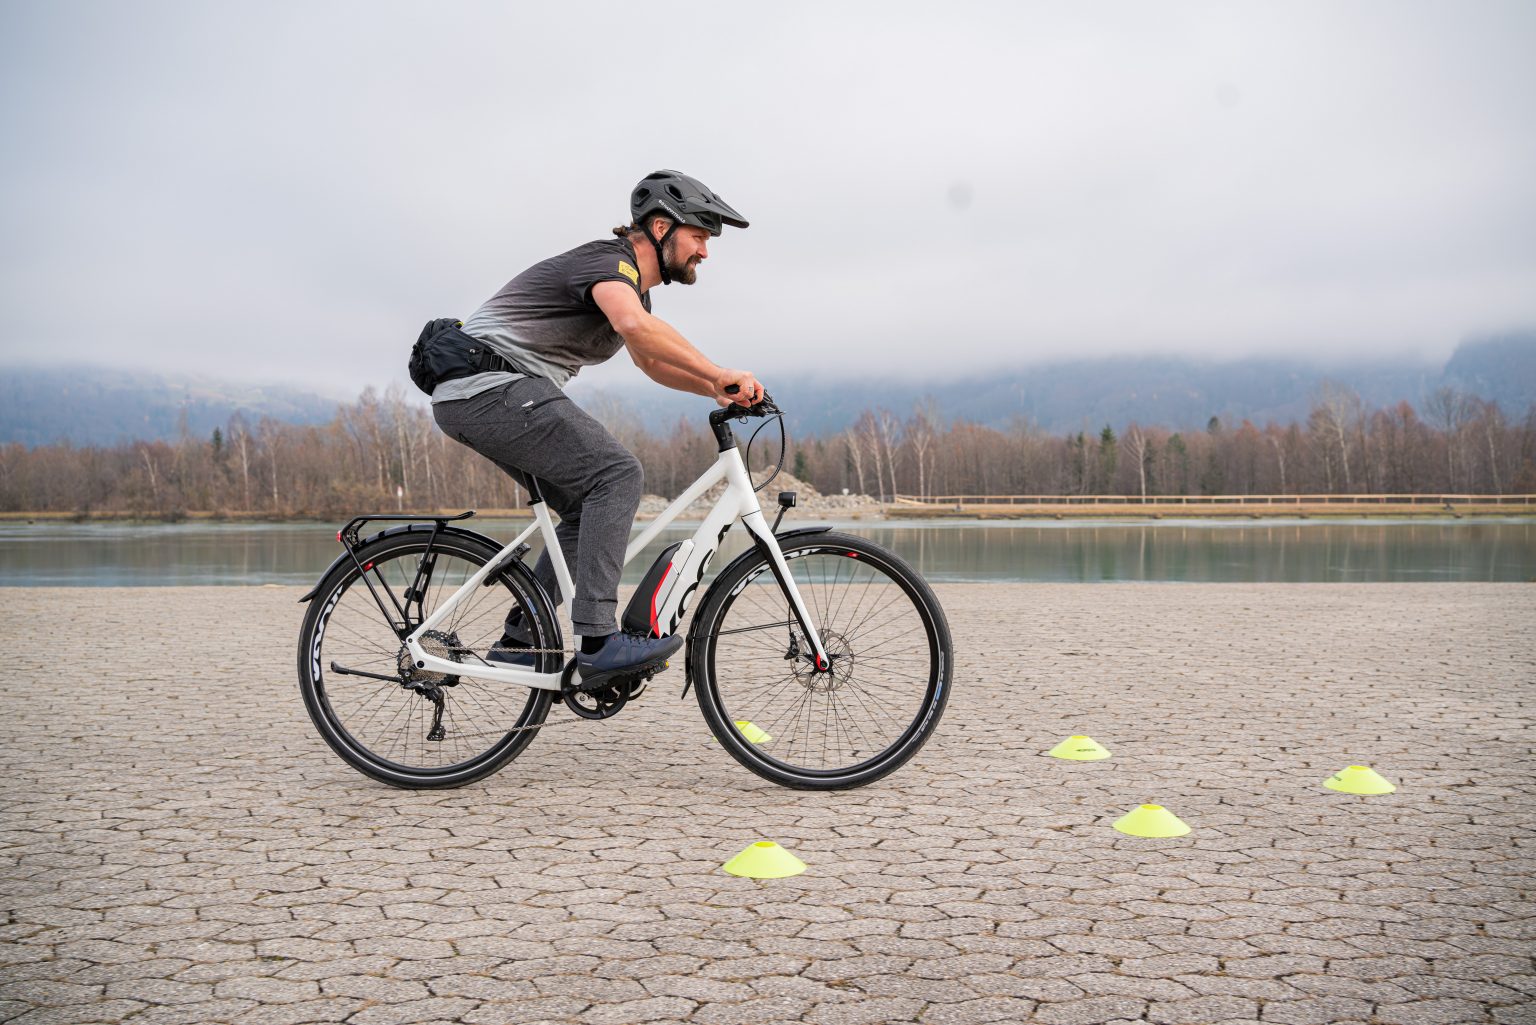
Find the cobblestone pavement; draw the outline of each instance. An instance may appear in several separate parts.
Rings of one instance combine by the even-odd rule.
[[[292,655],[301,612],[295,588],[7,590],[21,617],[2,629],[7,655],[20,665],[0,726],[5,783],[0,854],[0,1019],[23,1023],[584,1022],[935,1022],[1536,1022],[1533,706],[1536,693],[1536,586],[1430,585],[973,585],[940,587],[960,648],[955,695],[936,738],[896,776],[852,793],[810,794],[779,789],[740,768],[713,744],[675,669],[614,721],[552,727],[498,776],[459,791],[402,792],[371,783],[346,766],[318,739],[297,698]],[[720,865],[752,840],[777,839],[811,866],[797,878],[758,882],[723,875]],[[1113,832],[1110,821],[1144,800],[1165,804],[1194,828],[1181,840],[1138,840]],[[1320,788],[1323,778],[1349,763],[1369,764],[1400,786],[1391,796],[1358,798]],[[1108,762],[1066,763],[1039,754],[1070,733],[1089,733],[1115,752]]]

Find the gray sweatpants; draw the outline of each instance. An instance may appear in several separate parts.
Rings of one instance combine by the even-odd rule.
[[[574,404],[551,380],[526,376],[468,398],[433,404],[435,422],[448,435],[486,457],[525,487],[529,476],[536,478],[548,507],[561,518],[555,530],[567,565],[572,571],[575,593],[571,615],[576,634],[583,636],[605,635],[617,630],[617,592],[630,531],[642,494],[643,475],[639,461],[593,418]],[[547,551],[535,565],[535,574],[557,605],[562,598]]]

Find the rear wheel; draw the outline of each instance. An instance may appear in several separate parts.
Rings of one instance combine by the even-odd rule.
[[[325,579],[311,601],[301,631],[298,664],[300,687],[305,706],[322,737],[348,764],[375,780],[405,788],[451,788],[480,780],[501,768],[531,742],[550,707],[552,691],[416,670],[403,643],[397,608],[406,610],[412,630],[498,552],[484,542],[461,535],[439,533],[428,554],[428,531],[412,531],[378,538],[358,549],[356,563],[344,562]],[[518,607],[538,649],[553,649],[535,657],[538,672],[559,670],[561,640],[552,609],[526,569],[516,562],[491,585],[479,587],[440,627],[424,636],[424,647],[440,657],[480,665],[489,649],[500,640],[508,609]]]
[[[826,532],[780,542],[788,568],[832,662],[830,671],[821,671],[766,558],[758,553],[726,570],[697,614],[690,653],[690,667],[703,716],[718,740],[742,764],[772,782],[801,789],[839,789],[863,785],[889,774],[910,759],[934,731],[948,698],[952,668],[951,640],[944,612],[926,582],[894,553],[862,537]]]

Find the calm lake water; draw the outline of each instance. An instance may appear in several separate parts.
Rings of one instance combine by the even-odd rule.
[[[1131,523],[1067,521],[1028,524],[961,521],[909,525],[846,523],[837,528],[867,536],[901,553],[931,581],[1145,582],[1305,582],[1536,581],[1536,517],[1491,520],[1377,521],[1162,521]],[[0,586],[62,586],[312,584],[341,550],[335,539],[336,526],[317,524],[189,524],[167,525],[39,523],[0,523]],[[516,535],[524,523],[471,519],[474,528],[504,541]],[[722,556],[732,556],[747,545],[740,527],[728,533]],[[628,567],[625,580],[636,583],[651,560],[643,557]],[[693,526],[666,531],[656,547],[693,534]]]

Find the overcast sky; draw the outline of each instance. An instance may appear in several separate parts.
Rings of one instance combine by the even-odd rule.
[[[627,192],[646,171],[669,166],[701,178],[753,222],[717,240],[695,286],[658,289],[654,308],[719,363],[775,374],[947,374],[1091,353],[1444,357],[1464,336],[1536,325],[1536,11],[1532,2],[1020,3],[719,4],[555,3],[93,3],[0,1],[0,362],[101,363],[290,383],[341,396],[406,378],[403,363],[425,319],[468,314],[526,265],[607,233],[627,216]],[[611,366],[582,374],[600,384],[630,381]]]

